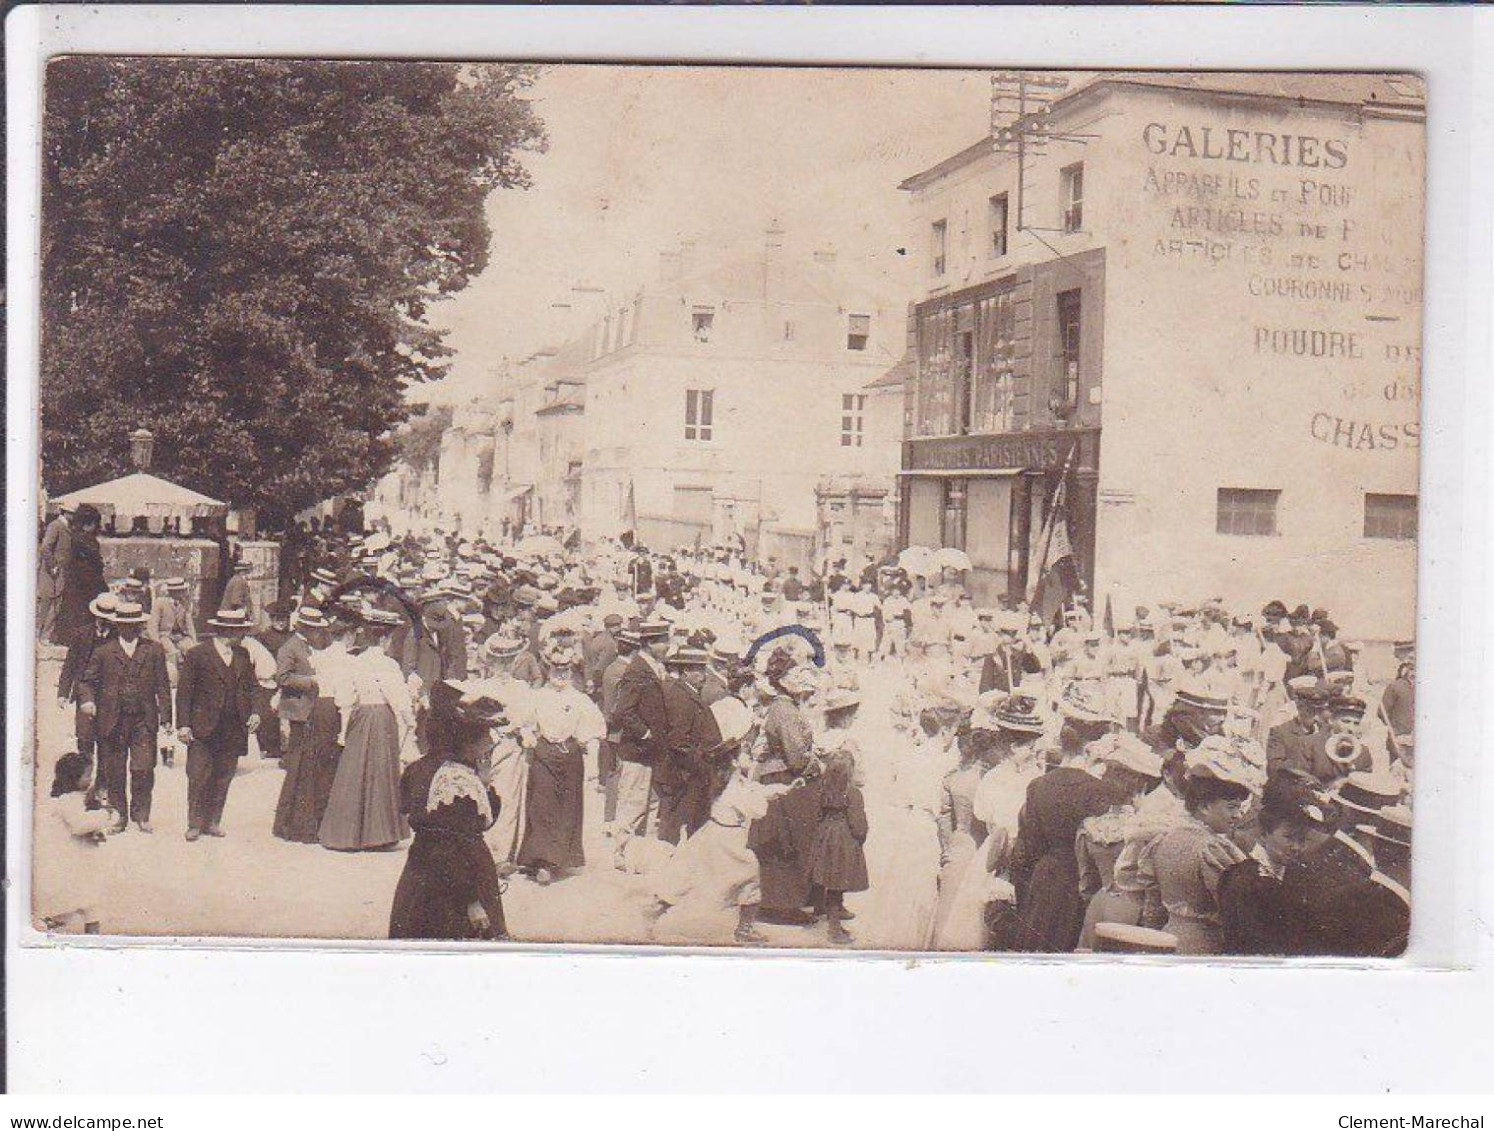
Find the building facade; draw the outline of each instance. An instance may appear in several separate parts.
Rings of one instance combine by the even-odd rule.
[[[1034,535],[1057,498],[1063,498],[1075,580],[1097,605],[1110,597],[1117,609],[1215,597],[1253,608],[1273,598],[1329,607],[1347,633],[1368,638],[1410,634],[1414,625],[1425,102],[1416,80],[1347,76],[1109,75],[1078,84],[1055,100],[1023,148],[985,140],[904,182],[915,212],[911,247],[923,258],[926,281],[914,310],[901,475],[901,542],[966,549],[979,601],[1027,595],[1042,551]]]
[[[889,506],[898,467],[897,429],[876,436],[868,426],[890,417],[870,411],[885,396],[865,387],[890,369],[903,351],[905,313],[894,303],[850,279],[829,252],[799,259],[785,252],[780,231],[769,231],[761,254],[694,267],[690,249],[663,257],[659,279],[611,306],[589,339],[593,356],[585,367],[584,451],[581,465],[580,528],[587,541],[632,530],[649,547],[743,543],[750,554],[803,564],[834,557],[876,557],[890,548],[896,533]]]

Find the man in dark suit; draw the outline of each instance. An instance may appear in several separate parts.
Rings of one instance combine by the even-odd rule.
[[[633,595],[636,597],[645,593],[652,594],[654,589],[653,569],[647,554],[646,548],[640,545],[635,548],[635,556],[630,560],[628,569]]]
[[[616,634],[623,626],[623,618],[614,612],[604,617],[602,629],[585,637],[582,642],[583,672],[588,693],[595,699],[600,698],[602,675],[618,654]]]
[[[75,713],[75,735],[78,751],[92,761],[96,752],[95,715],[81,711],[80,682],[96,649],[113,637],[114,631],[109,616],[118,603],[113,594],[105,593],[94,599],[89,608],[93,622],[77,632],[69,642],[59,678],[57,692],[59,705],[65,709],[71,704]],[[100,786],[96,775],[94,787],[89,794],[94,794]]]
[[[258,728],[260,719],[255,709],[257,685],[249,655],[237,642],[252,626],[246,608],[224,608],[206,622],[213,636],[189,651],[183,661],[177,690],[176,711],[180,737],[187,746],[188,818],[187,841],[195,841],[203,834],[222,837],[221,820],[228,792],[240,757],[247,752],[248,735]]]
[[[682,832],[688,836],[704,825],[710,814],[712,777],[707,758],[715,730],[709,709],[702,701],[702,685],[710,656],[703,649],[684,647],[666,657],[665,666],[669,675],[663,685],[666,725],[662,755],[654,771],[655,789],[659,797],[658,833],[659,839],[678,845]]]
[[[145,834],[153,831],[150,821],[158,732],[171,728],[172,702],[164,649],[159,643],[141,637],[147,617],[139,603],[120,601],[110,617],[118,635],[94,649],[79,686],[80,711],[93,717],[99,751],[100,773],[109,802],[119,815],[113,831],[123,832],[131,818]]]
[[[658,763],[667,731],[667,717],[663,689],[665,674],[662,661],[668,649],[669,628],[662,624],[643,624],[636,630],[640,646],[619,678],[614,712],[608,719],[608,738],[613,742],[618,762],[618,795],[616,818],[619,828],[626,833],[645,835],[655,804],[652,785],[653,768]]]
[[[1290,693],[1298,712],[1296,717],[1271,729],[1267,743],[1267,772],[1273,776],[1288,768],[1307,774],[1322,782],[1332,780],[1337,771],[1325,753],[1330,730],[1324,725],[1322,714],[1329,697],[1325,688],[1313,676],[1300,676],[1289,682]]]

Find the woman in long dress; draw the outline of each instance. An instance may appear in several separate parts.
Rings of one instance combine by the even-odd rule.
[[[803,707],[815,690],[813,675],[787,658],[788,670],[781,668],[776,655],[769,660],[769,682],[776,694],[762,723],[766,753],[758,768],[758,780],[767,785],[789,785],[793,788],[771,799],[765,816],[753,823],[748,842],[761,863],[762,898],[760,916],[764,921],[803,925],[813,922],[814,916],[806,907],[813,897],[806,861],[820,821],[819,787],[816,780],[820,764],[813,748],[813,733]]]
[[[401,667],[386,649],[392,634],[402,621],[398,615],[371,608],[364,613],[365,626],[359,638],[362,649],[348,661],[349,706],[343,717],[343,751],[338,761],[327,807],[319,828],[319,842],[328,849],[351,851],[393,848],[410,833],[401,812],[399,798],[400,752],[411,740],[415,722],[414,705]]]
[[[316,698],[297,755],[291,758],[277,803],[273,831],[277,838],[308,844],[318,843],[321,826],[328,806],[342,751],[341,744],[343,711],[352,705],[351,685],[347,673],[351,658],[345,642],[350,626],[345,625],[339,630],[343,635],[321,649],[313,648],[310,657],[316,679]]]
[[[939,898],[933,937],[938,940],[943,937],[962,880],[979,844],[984,838],[984,830],[976,827],[973,811],[974,794],[985,769],[967,734],[959,740],[959,766],[944,777],[942,799],[938,822],[941,851],[941,867],[939,875]]]
[[[538,693],[536,703],[537,738],[531,751],[525,805],[525,826],[516,861],[520,868],[531,873],[539,884],[547,884],[562,872],[584,867],[583,828],[586,743],[599,737],[594,721],[588,718],[579,699],[596,710],[571,684],[571,671],[577,658],[568,650],[552,650],[547,656],[550,684]]]
[[[509,937],[502,901],[502,883],[483,835],[491,825],[501,803],[478,773],[493,745],[492,728],[506,724],[500,704],[490,699],[467,700],[460,688],[442,682],[433,689],[427,729],[427,752],[404,771],[400,781],[401,809],[413,830],[414,838],[394,895],[389,928],[390,939],[505,939]]]

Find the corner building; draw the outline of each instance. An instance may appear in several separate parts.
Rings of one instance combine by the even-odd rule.
[[[1108,596],[1123,619],[1135,605],[1220,597],[1242,609],[1276,599],[1330,608],[1345,637],[1409,637],[1414,627],[1421,339],[1424,94],[1416,77],[1351,75],[1163,75],[1111,73],[1075,81],[1041,118],[1023,119],[1025,154],[985,139],[904,182],[915,214],[908,249],[922,258],[926,282],[912,314],[906,431],[901,462],[900,542],[966,549],[978,602],[1024,594],[1034,557],[1032,534],[1064,476],[1076,575],[1098,609]]]

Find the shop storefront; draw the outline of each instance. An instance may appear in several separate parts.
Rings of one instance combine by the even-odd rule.
[[[972,559],[970,586],[977,604],[991,604],[1004,595],[1018,601],[1025,593],[1036,550],[1033,543],[1058,492],[1059,483],[1066,480],[1064,501],[1076,577],[1086,589],[1093,585],[1096,501],[1100,429],[1088,428],[987,436],[947,437],[905,442],[901,513],[904,517],[901,543],[963,549]]]

